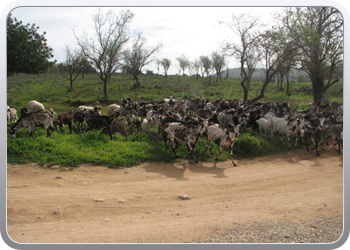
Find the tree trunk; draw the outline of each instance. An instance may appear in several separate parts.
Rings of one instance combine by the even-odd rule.
[[[225,79],[226,81],[229,75],[229,70],[227,68]]]
[[[246,80],[244,79],[243,79],[240,84],[241,84],[241,85],[243,89],[244,94],[243,95],[243,103],[244,105],[247,101],[248,97],[248,89],[245,85]]]
[[[321,101],[324,93],[325,93],[324,80],[323,76],[321,75],[317,69],[316,69],[315,73],[309,78],[311,78],[313,95],[314,101],[314,103],[317,103]],[[319,66],[318,68],[320,68]]]
[[[105,78],[103,81],[103,86],[104,84],[103,88],[104,92],[104,97],[107,98],[108,98],[107,90],[107,86],[108,78]]]
[[[134,76],[134,80],[137,82],[134,84],[134,87],[141,88],[141,84],[139,82],[138,75],[137,74],[132,76]]]
[[[250,103],[253,103],[263,98],[264,98],[264,94],[267,86],[271,80],[270,79],[269,77],[268,79],[266,79],[264,83],[260,92],[260,95],[256,97],[251,100],[250,99]]]
[[[313,80],[312,84],[313,88],[313,93],[314,103],[317,103],[321,101],[324,93],[325,92],[325,88],[324,88],[323,84],[322,84],[318,82],[314,82]]]
[[[288,94],[289,93],[290,83],[289,78],[289,74],[287,74],[286,79],[287,86],[286,87],[286,93]]]

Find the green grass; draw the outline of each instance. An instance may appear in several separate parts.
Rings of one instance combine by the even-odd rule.
[[[48,75],[19,75],[7,78],[7,100],[8,104],[17,108],[18,112],[21,107],[26,107],[30,100],[36,100],[42,102],[47,109],[51,107],[58,113],[65,112],[76,108],[82,104],[90,105],[96,102],[100,103],[102,114],[106,114],[108,105],[112,103],[120,103],[125,98],[129,97],[136,101],[145,101],[160,100],[171,95],[178,99],[202,96],[210,100],[221,99],[242,99],[243,93],[239,81],[230,79],[221,81],[217,85],[213,78],[210,86],[207,79],[184,76],[179,77],[175,76],[142,75],[139,80],[143,87],[138,89],[132,87],[134,83],[130,76],[122,75],[113,76],[108,86],[108,99],[103,97],[103,87],[96,75],[88,75],[83,79],[79,79],[74,83],[73,90],[69,89],[69,84],[61,75]],[[7,162],[12,163],[21,163],[36,162],[41,165],[56,165],[68,167],[75,167],[83,163],[90,163],[96,165],[105,165],[112,168],[133,166],[146,161],[171,162],[180,160],[175,158],[171,149],[166,150],[160,138],[146,134],[142,132],[126,137],[115,134],[112,141],[108,135],[103,134],[99,131],[91,131],[81,135],[55,132],[51,137],[46,137],[46,132],[41,128],[37,128],[37,136],[29,137],[27,129],[20,129],[15,139],[7,138]],[[287,146],[281,144],[278,138],[271,139],[255,134],[246,133],[240,135],[234,146],[234,157],[238,159],[275,154],[288,150]],[[270,83],[266,91],[265,96],[261,101],[287,101],[290,106],[306,109],[308,103],[312,101],[312,96],[293,91],[309,83],[291,83],[291,91],[288,95],[283,91],[278,91],[275,83]],[[196,148],[199,161],[213,162],[216,156],[204,151],[206,144],[205,138],[200,138]],[[326,96],[327,100],[343,103],[342,84],[336,84],[328,90]],[[260,91],[261,82],[252,82],[249,97],[254,98]],[[183,144],[178,147],[177,152],[180,158],[187,155],[187,146]],[[230,159],[229,153],[226,148],[218,160],[225,160]],[[213,149],[214,154],[218,153],[218,146],[214,144]],[[190,162],[194,161],[191,155]]]
[[[164,144],[159,137],[141,132],[127,137],[115,134],[111,141],[109,136],[98,131],[90,131],[81,135],[75,134],[71,135],[67,134],[54,133],[51,137],[46,137],[46,132],[41,128],[37,128],[37,134],[33,137],[29,137],[26,129],[21,129],[14,140],[8,137],[7,144],[7,161],[10,163],[25,164],[24,163],[36,162],[40,165],[46,164],[48,166],[56,165],[68,167],[76,167],[83,163],[89,163],[95,165],[103,165],[113,168],[134,166],[146,161],[169,162],[178,161],[188,154],[187,148],[185,144],[180,144],[176,150],[179,158],[175,158],[170,147],[166,150]],[[236,141],[234,148],[234,157],[238,159],[268,155],[283,152],[288,150],[287,146],[281,146],[280,141],[266,139],[259,135],[254,135],[249,134],[242,134]],[[196,146],[198,161],[214,162],[215,156],[219,151],[219,146],[213,143],[213,151],[214,155],[209,154],[209,150],[205,152],[206,142],[206,138],[201,138]],[[219,160],[225,160],[230,159],[229,150],[225,148]],[[188,159],[193,162],[193,155]]]

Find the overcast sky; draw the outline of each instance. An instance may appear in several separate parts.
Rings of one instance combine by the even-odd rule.
[[[138,7],[124,8],[112,7],[118,13],[122,10],[130,9],[135,15],[131,25],[131,30],[142,32],[146,38],[148,46],[156,46],[159,42],[163,44],[162,50],[154,56],[158,59],[169,58],[172,63],[168,73],[175,74],[178,72],[177,68],[178,62],[176,58],[184,55],[191,61],[197,60],[202,55],[209,55],[214,51],[219,50],[220,44],[224,41],[235,39],[233,33],[224,25],[219,21],[225,21],[234,13],[249,13],[255,16],[260,16],[264,21],[272,19],[272,13],[282,9],[275,7],[270,8],[266,7]],[[77,48],[77,43],[73,33],[73,27],[77,34],[82,34],[82,30],[87,30],[90,35],[94,33],[92,29],[93,25],[92,16],[98,8],[92,7],[18,7],[11,12],[13,17],[26,23],[35,24],[40,27],[39,33],[46,31],[47,44],[53,49],[54,59],[61,63],[65,58],[63,48],[67,45],[71,48]],[[237,67],[237,62],[232,58],[228,58],[229,62],[229,67]],[[155,63],[152,63],[143,69],[153,70],[156,74]]]

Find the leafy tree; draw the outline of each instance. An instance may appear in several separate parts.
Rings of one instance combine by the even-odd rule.
[[[53,49],[47,46],[47,39],[45,38],[46,32],[42,34],[38,34],[39,27],[34,24],[23,25],[22,21],[19,21],[10,14],[7,16],[7,76],[9,76],[18,73],[37,74],[46,72],[55,62],[49,61],[49,59],[53,58],[52,50]]]
[[[330,7],[309,7],[305,8],[299,7],[297,8],[286,8],[282,21],[286,33],[296,42],[300,52],[297,58],[300,67],[309,77],[312,83],[314,102],[317,103],[321,101],[327,89],[340,80],[343,74],[343,32],[343,19],[341,14],[337,9]]]
[[[211,77],[210,73],[211,75],[212,66],[212,62],[209,56],[200,56],[200,62],[204,72],[206,74],[209,79],[209,86],[211,81]]]
[[[155,64],[157,71],[157,75],[159,75],[159,73],[161,65],[161,60],[159,60],[157,59],[155,63]]]
[[[184,73],[187,67],[188,68],[190,66],[190,62],[188,58],[184,55],[182,55],[182,56],[175,59],[178,61],[179,65],[179,67],[182,71],[182,75],[184,75]]]
[[[102,80],[103,84],[104,97],[108,99],[107,85],[110,80],[111,75],[122,66],[121,59],[122,61],[122,50],[124,45],[129,41],[130,37],[128,33],[129,28],[129,24],[132,20],[134,15],[130,10],[122,11],[118,14],[110,10],[103,12],[99,9],[97,13],[93,17],[95,33],[93,37],[91,38],[85,33],[81,36],[74,34],[79,46],[80,46],[85,56],[91,61],[98,72],[98,77]]]
[[[169,68],[171,65],[171,61],[168,59],[167,58],[163,58],[161,61],[161,66],[163,67],[165,78],[167,77],[167,73]]]
[[[193,63],[193,68],[195,72],[196,76],[197,80],[199,76],[200,67],[201,69],[201,64],[199,60],[195,60]]]
[[[218,83],[219,77],[221,81],[221,74],[224,67],[226,63],[224,55],[222,55],[217,52],[213,52],[211,55],[212,61],[212,65],[216,72],[216,83]]]
[[[132,48],[124,51],[123,55],[125,67],[126,68],[128,73],[129,73],[133,76],[136,83],[135,87],[141,87],[141,84],[139,82],[138,75],[142,73],[142,68],[152,62],[154,59],[152,56],[160,49],[162,45],[160,44],[154,47],[150,48],[145,48],[146,39],[140,34],[137,34],[137,35],[134,41],[133,40]]]

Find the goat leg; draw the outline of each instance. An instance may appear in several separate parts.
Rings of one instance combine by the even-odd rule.
[[[196,151],[194,143],[192,146],[191,143],[187,143],[187,148],[188,146],[189,153],[185,158],[185,159],[189,159],[187,158],[192,154],[193,154],[194,160],[197,164],[198,162],[197,158],[196,160],[195,151]]]
[[[222,146],[220,146],[218,154],[216,155],[216,159],[217,161],[220,154],[221,154],[223,150]]]
[[[233,165],[236,166],[238,165],[235,163],[233,153],[232,146],[230,146],[230,153]]]

